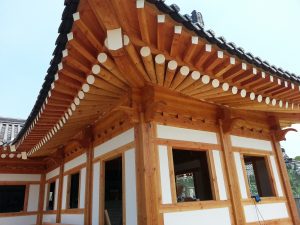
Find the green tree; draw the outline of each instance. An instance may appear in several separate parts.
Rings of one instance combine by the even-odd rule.
[[[300,156],[296,156],[295,159],[295,160],[300,161]]]
[[[297,173],[297,168],[295,164],[293,163],[288,163],[286,164],[289,176],[292,189],[293,193],[293,194],[295,197],[299,197],[300,195],[300,174],[298,171]]]

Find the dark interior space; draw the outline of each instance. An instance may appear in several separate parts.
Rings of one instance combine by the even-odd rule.
[[[24,205],[25,194],[26,186],[24,185],[2,185],[4,186],[0,186],[0,213],[17,212],[23,211]]]
[[[79,193],[79,189],[80,173],[74,173],[76,174],[72,174],[70,178],[70,193],[69,204],[69,208],[78,208]]]
[[[195,201],[212,200],[213,198],[211,187],[210,176],[207,158],[207,155],[205,151],[199,151],[181,150],[173,149],[173,157],[175,177],[176,188],[177,194],[177,202]]]
[[[112,225],[122,225],[122,158],[120,157],[106,162],[105,165],[105,210],[107,210],[111,224]]]
[[[53,210],[54,208],[55,191],[55,182],[51,182],[53,183],[50,183],[49,188],[48,207],[47,209],[49,210]]]
[[[267,167],[266,162],[264,157],[248,156],[244,156],[244,159],[246,170],[251,196],[255,196],[258,195],[261,197],[269,197],[274,196],[273,189],[272,189],[270,176]]]

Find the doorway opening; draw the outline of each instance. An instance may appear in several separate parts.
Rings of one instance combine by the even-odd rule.
[[[106,218],[106,223],[106,224],[110,224],[107,221],[108,220],[110,221],[111,225],[122,225],[123,223],[122,213],[123,209],[122,204],[123,204],[122,200],[123,196],[122,191],[122,157],[121,157],[108,161],[105,162],[105,208],[107,215],[110,218]]]

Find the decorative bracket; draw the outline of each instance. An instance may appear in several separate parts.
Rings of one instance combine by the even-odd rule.
[[[230,132],[233,129],[234,125],[238,123],[238,122],[245,123],[246,123],[246,120],[240,117],[236,117],[234,118],[228,119],[224,121],[223,122],[222,129],[223,127],[223,132],[226,133]]]
[[[285,137],[288,132],[292,131],[297,132],[297,130],[293,128],[286,128],[288,129],[279,130],[275,131],[275,136],[277,141],[282,141],[286,140],[286,137]]]

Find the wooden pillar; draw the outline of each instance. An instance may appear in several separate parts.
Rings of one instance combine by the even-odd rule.
[[[138,224],[149,225],[156,225],[160,224],[159,219],[158,205],[159,205],[158,195],[157,168],[156,156],[157,152],[155,150],[154,145],[151,140],[153,136],[153,124],[144,122],[144,115],[142,112],[140,115],[140,122],[135,127],[136,152],[137,178],[138,213]]]
[[[92,223],[92,204],[93,180],[93,161],[94,151],[93,141],[88,141],[87,149],[86,154],[87,154],[86,173],[86,183],[85,200],[84,219],[84,225],[91,225]],[[93,137],[89,137],[90,140]]]
[[[280,133],[281,129],[279,123],[279,122],[275,117],[271,117],[270,120],[272,132],[271,131],[272,138],[272,142],[276,156],[277,160],[277,163],[279,167],[279,172],[281,177],[284,190],[285,190],[287,201],[288,206],[290,210],[293,223],[293,224],[297,225],[300,224],[300,220],[295,201],[292,191],[289,177],[286,166],[281,149],[279,142],[278,137],[276,134]]]
[[[37,223],[35,224],[39,225],[42,225],[43,217],[43,209],[44,203],[45,187],[46,179],[46,175],[45,173],[41,175],[41,179],[39,193],[39,199],[38,208]]]
[[[231,127],[226,123],[230,123],[231,120],[229,111],[223,111],[222,114],[221,119],[219,119],[220,140],[222,148],[224,153],[225,163],[225,171],[228,178],[230,199],[232,207],[234,223],[236,225],[241,225],[245,224],[245,220],[244,211],[243,209],[241,193],[239,187],[239,183],[237,173],[237,169],[236,169],[234,157],[231,146],[230,133],[230,129],[228,129],[224,130],[223,127]]]
[[[63,179],[64,175],[63,177],[64,169],[64,160],[61,160],[59,172],[59,183],[58,192],[58,196],[57,201],[58,199],[57,206],[56,223],[60,223],[61,221],[61,216],[62,204],[62,200],[63,184]]]

